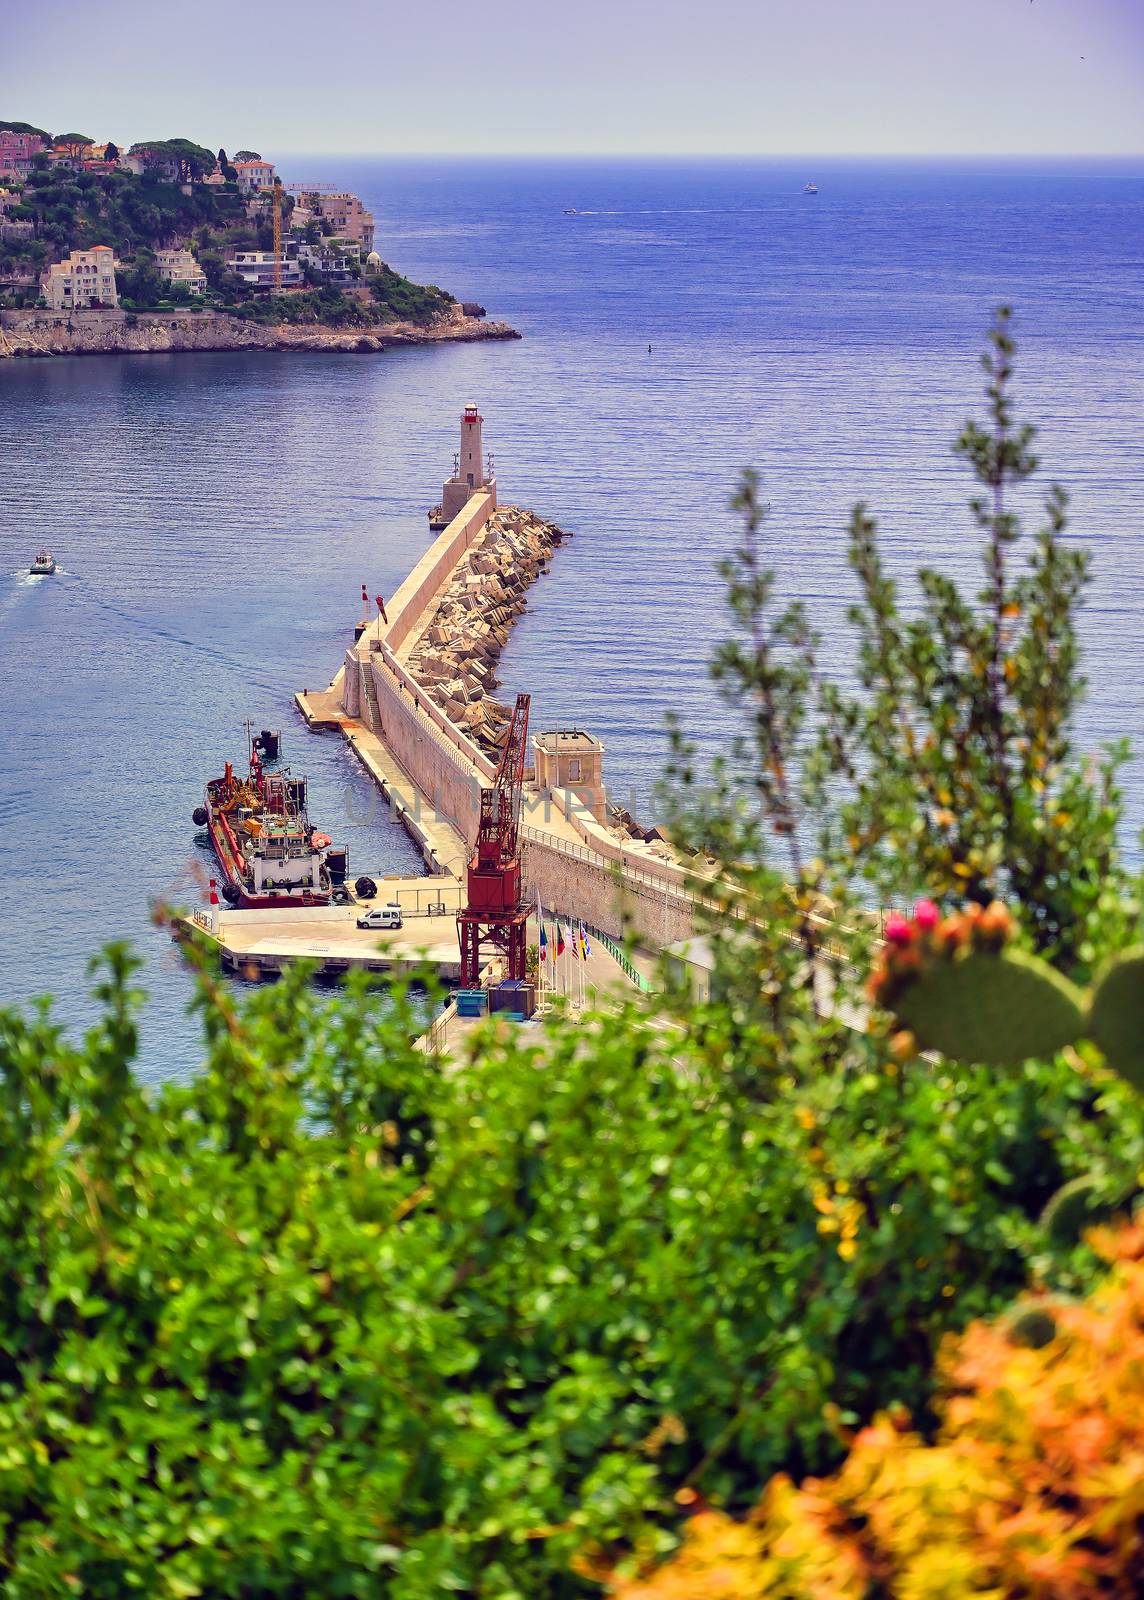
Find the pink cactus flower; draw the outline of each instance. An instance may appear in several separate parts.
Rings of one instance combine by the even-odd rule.
[[[889,917],[886,922],[884,932],[887,942],[898,947],[905,947],[911,942],[912,932],[909,922],[902,916],[896,914]]]
[[[940,921],[940,911],[936,904],[928,898],[922,898],[916,904],[914,910],[914,921],[921,930],[928,931],[934,929]]]

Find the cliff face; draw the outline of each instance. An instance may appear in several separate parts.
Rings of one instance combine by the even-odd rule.
[[[39,357],[56,355],[245,350],[253,349],[375,353],[391,345],[520,338],[507,324],[479,320],[457,307],[448,317],[429,326],[398,322],[368,329],[347,329],[289,324],[261,325],[211,311],[138,312],[91,310],[68,313],[38,310],[0,312],[0,357]]]

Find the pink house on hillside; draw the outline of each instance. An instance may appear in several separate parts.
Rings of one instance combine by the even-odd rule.
[[[45,149],[45,141],[38,135],[0,128],[0,178],[7,176],[21,176],[26,173],[33,157]]]

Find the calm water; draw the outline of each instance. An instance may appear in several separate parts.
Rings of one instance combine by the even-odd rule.
[[[0,879],[4,886],[0,1000],[50,989],[68,1020],[85,1022],[84,959],[102,940],[128,936],[147,957],[146,1073],[183,1071],[196,1053],[182,1016],[187,977],[147,912],[152,896],[190,897],[209,862],[193,845],[190,819],[204,776],[241,747],[243,718],[284,729],[291,763],[311,776],[314,818],[351,847],[354,864],[401,872],[417,861],[336,739],[307,736],[289,708],[292,690],[329,681],[359,607],[360,584],[389,593],[427,541],[424,513],[451,463],[459,406],[480,402],[504,497],[532,505],[574,532],[516,631],[503,668],[507,689],[530,688],[539,724],[579,721],[604,738],[611,791],[641,809],[664,756],[663,713],[673,705],[703,742],[727,731],[702,669],[723,624],[714,563],[734,533],[724,505],[739,467],[757,463],[773,506],[773,554],[784,591],[810,602],[834,670],[846,670],[844,525],[857,497],[877,510],[895,569],[936,560],[973,575],[964,472],[947,448],[980,389],[976,355],[990,307],[1008,299],[1020,313],[1019,406],[1041,425],[1041,456],[1074,493],[1075,535],[1093,554],[1096,578],[1086,617],[1089,743],[1144,732],[1144,167],[816,164],[817,198],[800,193],[809,171],[787,164],[389,162],[298,158],[280,163],[286,177],[336,178],[361,191],[377,215],[379,250],[398,269],[482,301],[525,333],[522,343],[343,357],[191,355],[0,364],[0,670],[6,693],[0,797]],[[18,575],[41,541],[54,547],[63,570],[50,582]],[[1130,775],[1131,836],[1144,821],[1139,762]]]

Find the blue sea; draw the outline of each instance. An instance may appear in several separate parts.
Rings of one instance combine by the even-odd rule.
[[[377,216],[377,249],[398,270],[477,300],[521,330],[523,341],[359,355],[180,355],[0,363],[0,886],[0,1001],[50,991],[74,1028],[90,1022],[86,957],[110,938],[130,939],[145,958],[144,1076],[183,1073],[197,1058],[187,977],[165,934],[148,919],[153,898],[193,899],[208,867],[189,820],[205,777],[242,749],[244,719],[283,730],[290,764],[310,775],[314,820],[350,845],[354,867],[403,872],[418,860],[336,738],[308,735],[291,709],[292,691],[330,680],[360,609],[360,591],[390,593],[428,541],[425,513],[451,466],[461,405],[479,402],[503,498],[532,506],[574,534],[537,587],[503,661],[506,690],[531,689],[537,725],[579,723],[603,738],[610,791],[643,816],[666,753],[665,714],[674,709],[703,748],[716,749],[731,726],[704,673],[725,622],[715,564],[735,537],[726,502],[742,466],[758,466],[772,510],[769,539],[780,592],[808,602],[832,673],[848,673],[846,521],[858,498],[877,514],[891,567],[906,581],[919,563],[940,563],[976,586],[978,547],[964,503],[971,487],[949,444],[980,400],[979,349],[992,307],[1006,301],[1016,309],[1018,411],[1039,425],[1044,487],[1056,477],[1072,490],[1073,536],[1093,557],[1094,580],[1083,624],[1089,690],[1080,725],[1088,748],[1124,735],[1144,744],[1144,163],[970,163],[395,160],[279,157],[285,178],[332,179],[361,193]],[[1127,774],[1130,851],[1144,822],[1139,758]],[[52,581],[20,575],[41,542],[55,550],[62,568]]]

